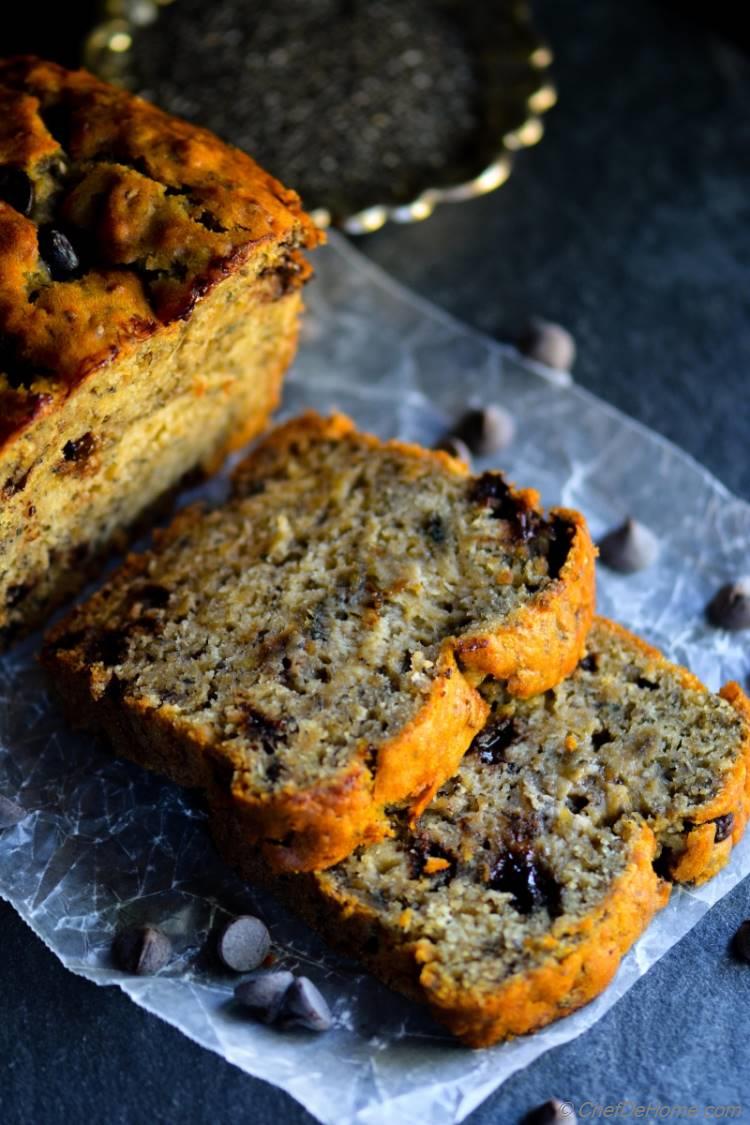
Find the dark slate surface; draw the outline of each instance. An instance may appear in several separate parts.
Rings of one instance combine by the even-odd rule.
[[[547,136],[538,148],[522,156],[509,183],[495,195],[469,205],[443,209],[429,222],[410,228],[389,228],[359,244],[366,253],[401,280],[490,334],[510,339],[529,313],[559,320],[575,332],[579,346],[577,380],[676,441],[712,468],[729,486],[750,499],[746,381],[750,357],[750,56],[714,31],[733,27],[731,8],[722,1],[707,9],[708,25],[672,6],[638,0],[559,4],[546,0],[536,5],[556,52],[560,103],[549,118]],[[81,1122],[134,1125],[173,1122],[251,1121],[260,1125],[312,1120],[295,1103],[261,1082],[251,1080],[136,1007],[115,989],[100,989],[67,973],[7,906],[0,904],[0,1121],[5,1125]],[[698,1106],[738,1104],[750,1118],[750,970],[731,959],[727,943],[740,920],[750,914],[750,884],[746,881],[720,904],[586,1035],[549,1053],[509,1082],[470,1118],[472,1125],[516,1122],[530,1107],[554,1094],[584,1103]],[[4,49],[43,49],[65,61],[75,50],[69,5],[58,6],[69,26],[28,23]]]

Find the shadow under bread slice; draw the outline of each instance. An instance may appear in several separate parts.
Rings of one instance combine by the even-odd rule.
[[[623,955],[668,899],[672,880],[702,882],[725,863],[747,820],[750,747],[750,704],[735,683],[713,696],[691,675],[615,624],[598,618],[589,635],[588,652],[570,679],[534,699],[514,700],[501,685],[489,681],[480,688],[491,715],[452,779],[446,782],[414,825],[400,814],[391,816],[392,835],[324,872],[271,880],[271,887],[343,952],[357,956],[390,986],[428,1004],[436,1018],[470,1046],[482,1046],[541,1027],[590,1001],[609,983]],[[223,853],[251,879],[263,880],[267,874],[226,819],[215,826]]]
[[[543,516],[533,491],[516,491],[496,472],[473,479],[461,463],[445,455],[357,433],[347,418],[307,415],[275,431],[237,473],[233,497],[217,511],[190,510],[180,515],[151,552],[129,560],[103,588],[50,633],[44,655],[74,719],[105,730],[119,752],[182,783],[205,788],[216,821],[229,816],[240,825],[246,848],[260,848],[264,863],[278,871],[322,869],[387,831],[384,807],[403,803],[417,815],[448,776],[452,775],[489,710],[475,686],[484,674],[471,666],[491,663],[515,694],[548,687],[570,671],[580,657],[593,609],[593,549],[582,516],[562,510]]]

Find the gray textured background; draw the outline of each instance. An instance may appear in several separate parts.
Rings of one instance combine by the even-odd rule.
[[[566,4],[540,0],[535,6],[555,51],[560,103],[549,117],[543,144],[520,158],[510,182],[495,195],[471,204],[444,209],[423,225],[385,230],[359,243],[361,249],[400,280],[491,335],[510,339],[529,313],[557,319],[573,330],[579,344],[578,381],[674,440],[710,467],[729,486],[750,500],[749,422],[746,375],[750,361],[750,55],[675,6],[641,0],[593,0]],[[244,1075],[136,1007],[115,989],[99,989],[65,972],[9,908],[0,903],[0,1122],[4,1125],[206,1122],[296,1123],[313,1120],[285,1095]],[[744,1104],[743,1120],[750,1119],[750,970],[731,959],[727,944],[739,921],[750,913],[748,880],[719,905],[586,1035],[547,1054],[508,1083],[468,1119],[475,1125],[512,1122],[552,1093],[580,1103]],[[42,23],[12,45],[67,57],[72,28],[56,39]],[[709,14],[728,15],[720,2]]]

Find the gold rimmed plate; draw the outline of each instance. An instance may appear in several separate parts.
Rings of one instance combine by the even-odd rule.
[[[345,4],[340,0],[293,0],[259,9],[240,0],[106,0],[102,20],[87,37],[83,61],[96,74],[143,94],[169,110],[206,126],[249,151],[284,181],[298,188],[320,227],[335,225],[354,235],[376,230],[389,220],[402,223],[426,219],[440,203],[468,200],[499,188],[509,177],[517,151],[539,142],[543,133],[542,115],[557,99],[548,71],[553,57],[534,31],[527,4],[507,0],[466,6],[458,0],[381,0]]]

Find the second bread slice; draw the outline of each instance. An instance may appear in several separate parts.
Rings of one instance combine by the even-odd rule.
[[[471,478],[463,465],[443,454],[359,434],[347,418],[307,415],[278,429],[237,471],[232,499],[216,511],[188,510],[161,536],[154,551],[131,558],[106,586],[51,633],[44,653],[75,719],[106,730],[119,752],[186,785],[205,788],[215,817],[238,816],[247,845],[260,847],[264,861],[276,872],[326,868],[386,831],[385,807],[403,803],[418,815],[442,782],[453,774],[488,711],[475,686],[488,671],[506,680],[509,692],[520,697],[552,686],[570,671],[580,657],[593,610],[593,548],[582,517],[566,510],[542,515],[535,492],[513,490],[497,472]]]

